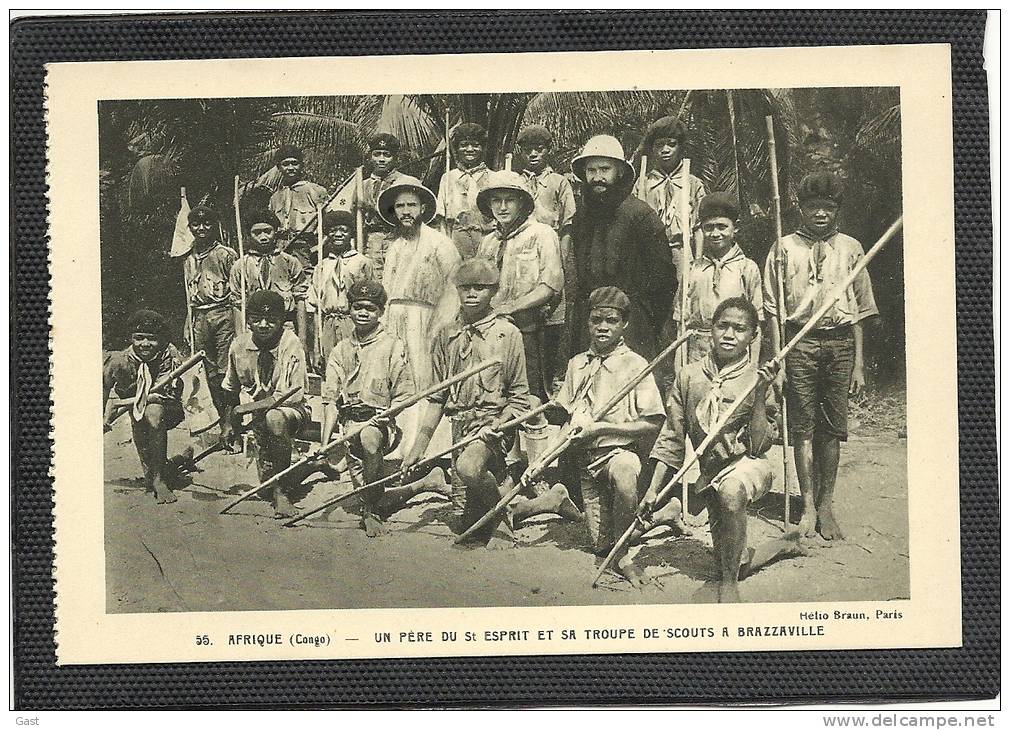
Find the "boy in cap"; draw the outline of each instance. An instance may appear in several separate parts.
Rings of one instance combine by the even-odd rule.
[[[878,314],[868,272],[864,269],[842,297],[786,358],[786,397],[797,475],[804,503],[799,529],[805,537],[817,532],[826,540],[844,538],[833,512],[833,499],[841,442],[847,440],[847,418],[848,396],[860,393],[865,386],[863,320]],[[860,242],[838,231],[837,220],[843,184],[832,172],[813,172],[802,179],[797,191],[802,221],[800,229],[780,241],[784,255],[786,275],[783,282],[786,338],[791,338],[865,255]],[[770,248],[764,271],[764,304],[776,352],[780,346],[776,307],[778,284],[776,260],[777,246]]]
[[[303,170],[303,151],[297,146],[284,144],[275,153],[274,162],[281,175],[281,185],[270,197],[269,208],[277,217],[280,223],[276,237],[281,249],[295,255],[304,267],[308,268],[315,235],[315,219],[321,206],[326,204],[328,197],[326,188],[306,179]]]
[[[795,540],[777,539],[747,552],[747,507],[769,492],[772,484],[772,467],[765,455],[776,434],[775,420],[766,404],[769,383],[774,380],[778,367],[769,363],[758,369],[751,359],[749,348],[760,334],[758,312],[746,297],[733,297],[720,302],[713,316],[712,343],[707,356],[684,367],[678,374],[668,399],[668,418],[651,452],[656,466],[639,514],[648,518],[656,502],[657,493],[682,466],[685,456],[685,437],[697,444],[705,440],[730,403],[757,379],[757,385],[699,461],[701,473],[696,488],[707,499],[715,560],[720,574],[719,602],[739,602],[738,580],[779,555],[796,549]],[[673,496],[661,510],[652,514],[646,529],[659,524],[674,524],[684,531],[680,500]]]
[[[552,168],[547,158],[553,149],[553,137],[548,129],[540,125],[528,125],[520,131],[517,140],[522,172],[535,203],[533,217],[539,222],[550,226],[558,236],[564,283],[562,290],[549,308],[545,329],[544,366],[547,382],[551,384],[556,376],[560,380],[562,370],[570,355],[571,341],[569,330],[572,320],[568,300],[576,290],[574,258],[571,243],[571,224],[575,213],[576,203],[571,182]]]
[[[182,363],[182,358],[175,346],[168,342],[168,325],[160,313],[144,308],[134,313],[129,322],[131,344],[126,349],[105,354],[103,365],[103,407],[110,396],[123,399],[136,398],[129,412],[132,426],[133,441],[143,470],[143,477],[147,488],[153,491],[158,504],[175,502],[176,498],[165,479],[164,469],[166,464],[168,431],[183,421],[184,413],[181,399],[182,391],[182,380],[176,380],[157,393],[149,393],[152,386]]]
[[[203,350],[206,354],[206,366],[211,395],[217,409],[221,408],[220,385],[227,363],[228,351],[235,334],[234,322],[230,307],[230,271],[238,257],[233,249],[222,244],[216,236],[219,220],[215,211],[204,205],[199,205],[189,211],[188,226],[193,236],[193,247],[183,264],[184,281],[192,312],[193,352]]]
[[[463,507],[461,531],[465,530],[494,505],[508,489],[498,485],[506,478],[505,457],[516,434],[499,432],[500,425],[531,409],[535,404],[529,393],[522,336],[514,324],[494,311],[490,303],[498,287],[499,275],[493,264],[485,259],[475,258],[464,261],[454,276],[461,304],[458,318],[436,335],[433,347],[434,381],[439,382],[488,359],[498,358],[501,363],[428,398],[421,416],[417,437],[404,462],[405,468],[420,461],[443,414],[450,416],[454,443],[476,432],[481,434],[481,439],[469,445],[455,456],[454,474],[465,490],[465,497],[454,490],[453,500],[457,509]],[[576,511],[563,487],[559,486],[534,500],[522,501],[509,512],[515,521],[546,512],[562,512],[564,506]],[[474,538],[487,543],[496,527],[493,522]]]
[[[674,250],[675,266],[679,268],[681,260],[681,247],[686,239],[690,241],[698,225],[698,206],[706,194],[703,183],[693,174],[689,175],[689,198],[691,230],[686,234],[681,229],[680,203],[683,178],[681,169],[683,161],[687,130],[683,122],[671,115],[655,120],[648,128],[641,146],[648,159],[650,168],[645,181],[645,200],[661,218],[665,227],[668,242]]]
[[[323,244],[323,259],[314,267],[307,296],[307,310],[315,312],[315,316],[321,317],[321,341],[313,352],[313,364],[320,369],[324,367],[328,356],[334,345],[351,334],[354,328],[351,319],[348,292],[355,283],[374,280],[375,275],[373,262],[354,247],[353,231],[355,226],[354,216],[347,210],[334,210],[324,212],[323,223],[325,238]]]
[[[281,405],[269,409],[254,421],[253,432],[256,438],[258,475],[261,482],[290,466],[294,437],[309,417],[305,396],[307,373],[304,349],[296,336],[284,324],[287,311],[283,297],[275,291],[257,290],[249,297],[246,307],[246,328],[232,343],[223,384],[224,408],[221,419],[223,443],[234,449],[238,424],[233,422],[232,412],[243,397],[255,401],[277,396],[297,386],[301,388]],[[275,516],[279,518],[292,515],[294,510],[286,491],[300,481],[291,476],[274,488],[272,498]]]
[[[248,251],[233,264],[229,277],[232,304],[236,331],[242,331],[246,323],[242,321],[241,308],[243,273],[245,280],[245,290],[247,299],[260,290],[272,291],[280,295],[284,304],[287,318],[294,318],[298,335],[304,345],[308,336],[306,321],[305,299],[307,294],[308,284],[301,261],[293,255],[277,248],[276,237],[280,224],[276,216],[270,211],[262,208],[243,213],[243,224],[248,237]]]
[[[389,298],[385,326],[395,336],[406,344],[415,384],[420,390],[431,385],[431,342],[435,331],[455,317],[459,304],[450,279],[461,261],[457,249],[447,237],[427,225],[435,215],[435,196],[415,178],[404,176],[401,181],[380,193],[378,208],[380,215],[395,230],[387,253],[382,281]]]
[[[484,186],[489,171],[483,159],[487,142],[487,132],[480,124],[464,123],[453,129],[450,135],[450,146],[457,163],[457,167],[444,173],[439,185],[435,211],[444,234],[450,237],[463,260],[474,256],[481,241],[493,228],[493,222],[481,213],[477,205],[477,195]]]
[[[568,460],[577,464],[582,491],[585,519],[594,553],[606,556],[616,540],[633,521],[638,505],[638,481],[642,466],[642,457],[660,429],[665,413],[660,392],[651,373],[638,383],[630,393],[598,421],[590,421],[592,410],[612,397],[613,393],[632,380],[648,364],[644,358],[631,350],[624,341],[631,304],[627,294],[614,287],[602,287],[593,291],[589,299],[589,349],[570,360],[562,387],[556,401],[569,415],[569,426],[580,428],[569,451]],[[618,569],[633,581],[637,580],[637,569],[620,554],[617,558]]]
[[[393,229],[379,214],[376,207],[381,193],[407,176],[397,169],[401,150],[401,142],[394,136],[387,133],[377,133],[369,140],[369,161],[371,165],[371,173],[362,183],[362,201],[365,237],[364,254],[370,258],[374,264],[380,284],[387,250],[392,239]]]
[[[687,345],[687,362],[694,362],[707,356],[711,350],[711,329],[714,313],[719,304],[727,299],[742,296],[752,303],[760,320],[764,319],[762,287],[760,270],[757,264],[745,256],[735,239],[738,211],[736,196],[729,193],[715,192],[704,197],[699,204],[698,213],[703,239],[703,254],[693,260],[687,285],[687,306],[685,328],[693,333]],[[750,345],[751,361],[757,364],[761,337],[756,337]],[[681,296],[676,296],[674,305],[673,320],[678,326],[681,320]]]

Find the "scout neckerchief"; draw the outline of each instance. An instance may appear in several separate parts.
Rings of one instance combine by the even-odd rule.
[[[461,165],[457,165],[459,176],[456,181],[456,186],[462,201],[462,205],[461,212],[469,210],[471,206],[469,195],[471,188],[475,188],[479,191],[481,187],[479,177],[487,172],[487,168],[486,163],[482,162],[476,166],[465,170]]]
[[[728,364],[720,369],[711,353],[702,360],[702,370],[711,382],[710,389],[697,405],[695,411],[695,416],[704,433],[709,434],[718,421],[720,414],[720,410],[722,402],[732,402],[734,397],[731,393],[724,391],[723,386],[731,382],[744,373],[750,363],[749,353],[745,352],[738,361]]]
[[[714,259],[706,254],[701,257],[698,263],[703,267],[710,264],[713,268],[712,283],[713,294],[718,298],[721,276],[724,268],[734,261],[744,258],[743,253],[738,244],[734,244],[720,259]]]
[[[587,359],[580,369],[588,368],[588,372],[580,384],[572,399],[573,408],[581,400],[585,398],[590,408],[593,404],[592,386],[599,371],[608,358],[627,349],[623,336],[608,353],[598,353],[591,348],[586,353]]]
[[[138,422],[143,418],[150,395],[150,390],[153,384],[153,378],[148,361],[142,360],[131,345],[128,351],[129,358],[134,362],[137,367],[137,373],[136,392],[132,410],[133,421]]]
[[[257,266],[260,285],[261,289],[266,290],[270,289],[270,277],[272,252],[266,253],[251,250],[250,255],[260,259]]]
[[[518,234],[527,228],[530,220],[530,216],[528,216],[514,227],[507,230],[496,224],[496,234],[499,240],[499,245],[496,257],[496,266],[501,273],[505,254],[507,241],[518,236]]]
[[[811,243],[811,250],[809,276],[811,285],[818,284],[823,281],[823,266],[832,240],[837,233],[837,227],[834,227],[824,234],[815,233],[805,226],[801,226],[797,231],[797,235]]]
[[[473,340],[476,338],[484,339],[484,332],[498,315],[493,311],[486,316],[472,323],[466,323],[460,314],[459,322],[460,326],[460,330],[449,337],[450,341],[454,339],[459,339],[460,343],[458,352],[461,360],[464,361],[468,360],[471,352]]]
[[[363,348],[375,342],[383,330],[383,326],[379,323],[365,338],[359,339],[356,330],[349,339],[352,345],[351,351],[352,355],[352,360],[350,371],[346,376],[345,387],[350,384],[360,371],[361,356],[361,352]]]

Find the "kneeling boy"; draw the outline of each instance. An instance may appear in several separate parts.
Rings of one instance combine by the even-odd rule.
[[[294,438],[309,416],[304,396],[307,383],[305,353],[297,336],[284,326],[286,312],[284,298],[274,291],[260,290],[250,295],[246,307],[246,331],[236,338],[231,345],[226,373],[222,386],[224,406],[222,417],[222,439],[229,448],[234,448],[238,424],[233,422],[232,413],[243,392],[252,402],[276,396],[298,385],[302,388],[281,405],[268,409],[262,418],[254,419],[253,428],[258,447],[257,466],[261,482],[290,466]],[[274,487],[272,500],[276,518],[294,515],[294,509],[286,492],[300,481],[292,475]]]
[[[751,362],[749,348],[760,330],[757,311],[747,298],[737,297],[721,301],[713,315],[711,352],[706,358],[686,365],[678,374],[668,401],[668,419],[651,452],[657,464],[639,514],[646,518],[655,506],[657,493],[685,461],[685,437],[700,445],[736,397],[756,380],[758,384],[699,460],[701,474],[697,486],[707,499],[716,566],[720,573],[719,602],[739,602],[738,579],[787,550],[795,549],[795,543],[782,539],[768,543],[744,559],[747,537],[747,506],[768,493],[772,484],[772,466],[764,454],[771,446],[776,428],[766,409],[767,389],[778,368],[770,362],[758,370]],[[650,520],[654,524],[679,518],[680,501],[674,498]]]
[[[646,366],[647,361],[624,344],[623,334],[628,323],[630,300],[624,292],[614,287],[601,287],[592,292],[589,299],[589,350],[571,359],[557,401],[570,415],[570,426],[581,428],[573,442],[572,459],[578,464],[586,521],[595,553],[605,555],[635,517],[638,500],[638,482],[643,462],[635,446],[652,440],[660,428],[665,414],[660,393],[652,373],[646,377],[613,408],[598,421],[591,421],[592,410],[606,401]],[[618,567],[626,576],[635,566],[618,555]]]
[[[135,400],[130,412],[134,444],[143,469],[143,475],[147,488],[152,490],[159,504],[175,502],[176,498],[167,484],[163,474],[167,456],[167,432],[183,421],[184,413],[181,400],[182,380],[175,381],[157,393],[148,392],[153,385],[181,364],[182,358],[176,347],[168,342],[167,325],[162,315],[155,311],[143,309],[136,312],[130,320],[131,345],[123,350],[110,353],[105,356],[103,364],[103,394],[106,401],[111,395],[118,398]]]

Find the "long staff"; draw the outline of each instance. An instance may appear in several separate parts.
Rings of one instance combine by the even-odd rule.
[[[356,248],[360,254],[365,251],[364,230],[364,209],[363,186],[363,165],[356,168],[354,175],[355,193],[355,199],[358,203],[355,207],[356,237]]]
[[[324,208],[319,208],[317,215],[317,264],[314,276],[317,283],[316,296],[315,318],[316,348],[323,366],[325,368],[325,354],[323,346],[323,303],[326,281],[323,265],[324,232],[323,227]]]
[[[401,469],[390,475],[331,499],[316,507],[282,523],[283,526],[291,526],[313,515],[365,491],[394,482],[411,473],[415,473],[424,466],[463,448],[476,441],[480,440],[481,434],[477,432],[453,444],[449,447],[420,461],[409,468]],[[555,406],[551,401],[530,411],[524,413],[500,425],[497,430],[502,431],[510,429],[523,423]]]
[[[455,542],[460,543],[489,522],[506,507],[519,492],[545,469],[570,446],[576,436],[583,431],[582,425],[567,430],[555,444],[547,449],[535,462],[529,465],[515,486],[497,502],[495,506],[458,537]],[[598,408],[591,411],[590,418],[593,424],[601,419],[620,402],[666,358],[675,352],[687,339],[687,335],[682,335],[678,339],[669,345],[632,378],[616,391],[611,398]]]
[[[238,246],[239,264],[241,279],[241,308],[240,310],[243,327],[246,319],[246,299],[247,295],[246,268],[244,258],[243,230],[242,225],[240,205],[240,180],[237,174],[234,179],[234,205]]]
[[[845,293],[871,260],[893,237],[902,226],[902,219],[900,216],[876,242],[847,276],[796,334],[769,362],[781,364],[789,352],[806,336]],[[700,458],[711,444],[718,438],[735,413],[758,385],[759,378],[755,378],[749,387],[742,391],[718,420],[704,440],[696,448],[694,453],[668,482],[657,494],[655,503],[659,504],[674,486]],[[595,588],[600,578],[617,555],[640,528],[637,517],[628,528],[602,563],[591,585]]]
[[[183,260],[183,275],[187,309],[187,336],[189,341],[191,353],[195,351],[196,343],[195,345],[193,310],[191,293],[189,287],[189,282],[186,273],[186,259]],[[188,202],[185,187],[180,187],[181,206],[186,206]]]
[[[685,158],[682,163],[680,198],[678,210],[683,243],[681,279],[680,283],[681,287],[680,293],[681,299],[679,331],[682,335],[687,334],[688,310],[688,294],[693,256],[693,246],[691,224],[690,195],[690,174],[691,162],[690,158]],[[685,516],[689,513],[688,505],[689,493],[689,487],[686,473],[681,481],[681,499]],[[685,348],[679,355],[682,369],[688,364],[688,348]]]
[[[450,113],[448,108],[445,113],[445,173],[447,176],[451,169],[450,135]]]
[[[646,201],[648,190],[647,174],[648,172],[648,159],[647,155],[643,154],[640,161],[639,179],[637,187],[637,197],[643,201]]]
[[[777,281],[776,304],[776,312],[779,346],[785,342],[785,324],[787,313],[784,291],[784,278],[785,274],[780,190],[778,177],[776,145],[773,116],[766,116],[766,123],[768,138],[768,147],[774,208],[776,241],[774,255],[775,276]],[[784,387],[779,392],[779,405],[782,416],[783,464],[783,486],[784,500],[783,519],[784,527],[788,530],[790,522],[790,490],[788,460],[789,433],[787,408]]]
[[[358,171],[357,169],[341,182],[321,207],[322,210],[327,210],[334,201],[343,191],[345,186],[353,180]],[[291,236],[292,239],[297,238],[307,231],[316,219],[310,217],[295,234]]]
[[[269,478],[257,486],[243,493],[223,507],[219,513],[224,514],[243,501],[278,482],[285,477],[358,435],[369,424],[363,423],[345,432],[338,438],[320,446],[316,451]],[[501,364],[499,359],[488,359],[413,396],[404,401],[377,414],[376,418],[383,419],[395,418],[400,413],[429,396],[466,379],[490,367]]]

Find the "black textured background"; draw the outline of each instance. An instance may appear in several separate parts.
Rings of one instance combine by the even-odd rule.
[[[12,295],[12,534],[13,540],[15,699],[18,709],[235,706],[406,705],[496,705],[851,700],[991,697],[999,690],[999,540],[992,327],[992,239],[986,82],[981,56],[986,15],[979,11],[819,11],[547,12],[476,13],[247,14],[22,19],[11,26],[11,117]],[[53,618],[52,545],[47,328],[47,284],[44,169],[43,64],[62,61],[634,49],[873,44],[881,43],[951,43],[953,55],[961,508],[964,649],[932,650],[485,658],[335,662],[284,662],[56,667]]]

